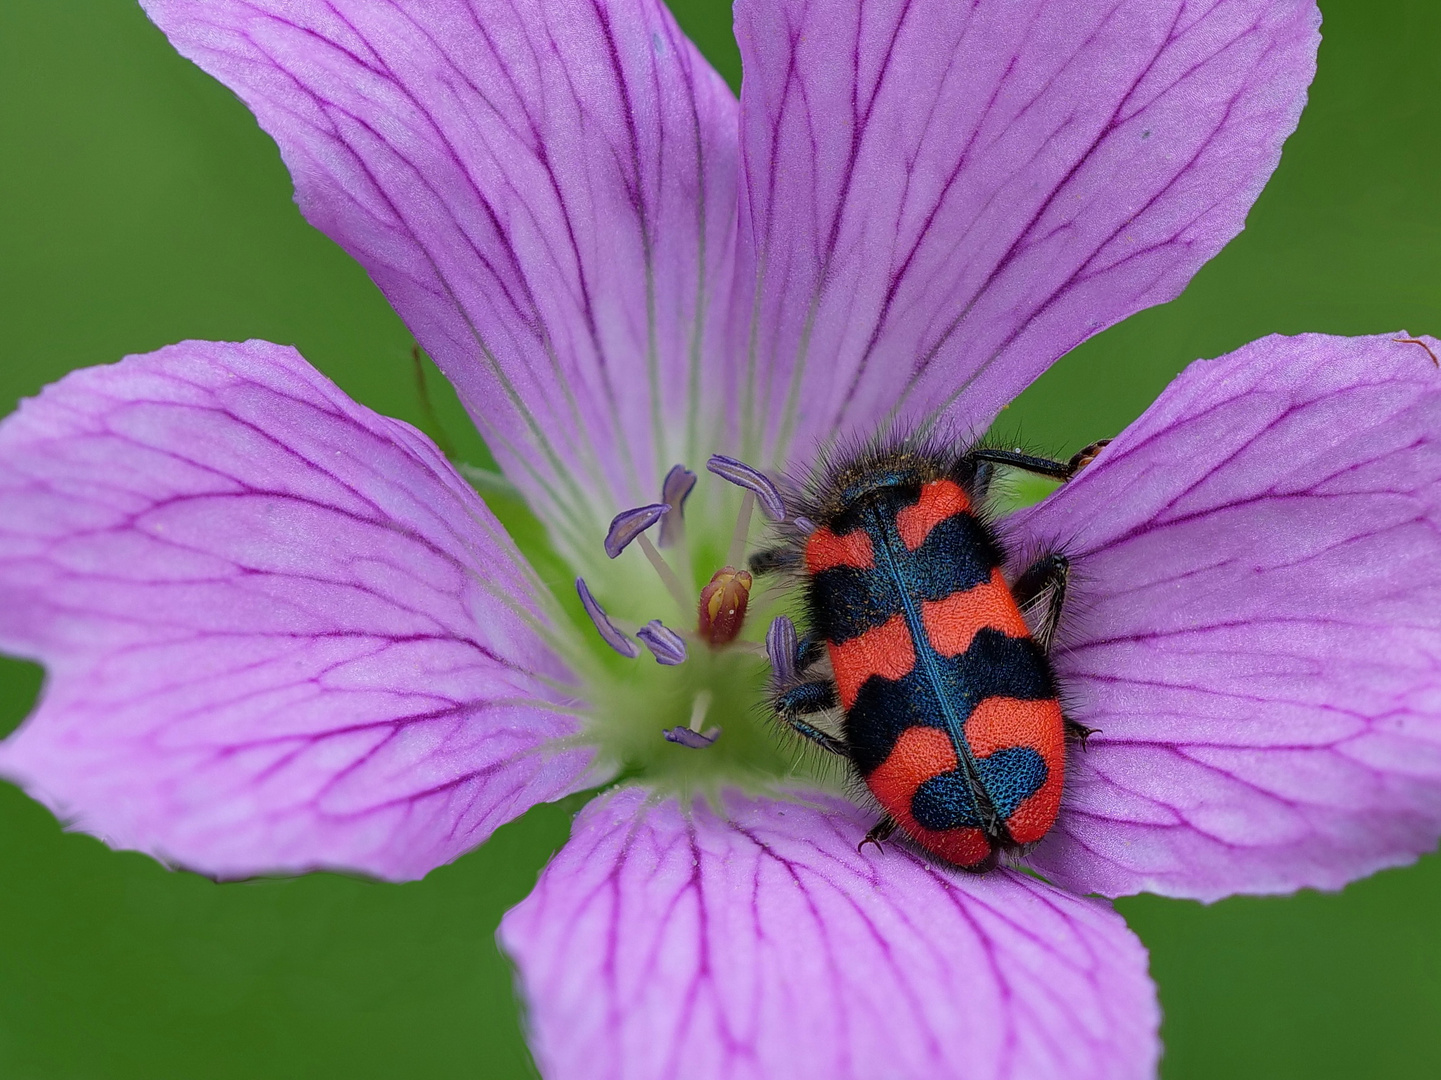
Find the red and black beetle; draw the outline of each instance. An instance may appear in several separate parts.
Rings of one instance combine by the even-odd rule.
[[[975,447],[949,454],[908,443],[860,454],[832,469],[803,502],[804,526],[787,546],[756,554],[753,571],[795,570],[802,580],[810,636],[796,644],[793,662],[776,666],[787,673],[775,696],[775,712],[792,730],[848,760],[887,814],[866,839],[879,841],[898,827],[924,849],[958,866],[979,870],[993,866],[999,853],[1035,844],[1050,830],[1060,810],[1068,740],[1084,739],[1090,730],[1065,719],[1047,652],[1064,604],[1069,564],[1059,553],[1042,558],[1009,584],[1002,575],[1006,552],[979,510],[997,463],[1065,480],[1091,460],[1101,443],[1062,463],[1013,451]],[[839,706],[845,716],[839,735],[817,727],[817,716]],[[1039,609],[1033,634],[1021,611]]]

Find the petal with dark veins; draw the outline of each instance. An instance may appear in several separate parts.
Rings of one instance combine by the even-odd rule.
[[[1159,1052],[1157,1004],[1142,945],[1105,903],[1073,897],[1031,877],[1004,870],[982,877],[929,865],[900,846],[856,851],[871,821],[851,803],[818,795],[799,802],[728,797],[722,814],[625,788],[599,799],[580,814],[571,841],[546,868],[533,894],[504,918],[500,941],[518,964],[537,1060],[548,1080],[695,1080],[785,1077],[789,1080],[919,1080],[963,1076],[971,1080],[1128,1080],[1152,1077]]]
[[[1108,2],[892,0],[859,4],[803,0],[738,0],[736,22],[743,57],[741,258],[750,257],[735,297],[751,327],[749,377],[736,391],[759,415],[742,450],[759,466],[839,437],[868,436],[893,413],[908,427],[941,417],[950,429],[983,433],[998,410],[1067,350],[1139,309],[1168,300],[1238,231],[1296,125],[1314,69],[1319,13],[1305,0],[1114,0]]]
[[[1403,333],[1362,338],[1314,336],[1264,338],[1222,358],[1194,363],[1073,481],[1005,526],[1015,549],[1058,547],[1072,557],[1073,577],[1056,666],[1071,717],[1100,731],[1073,758],[1061,818],[1030,864],[1062,885],[1114,896],[1143,890],[1211,900],[1235,892],[1285,892],[1304,886],[1332,888],[1434,849],[1441,834],[1441,376],[1430,355],[1441,343],[1407,341]]]
[[[460,855],[536,802],[558,798],[584,785],[591,752],[553,746],[579,730],[569,676],[547,641],[553,634],[543,592],[489,510],[422,434],[355,404],[289,347],[191,342],[67,376],[0,424],[0,648],[44,662],[48,675],[38,709],[0,748],[0,771],[76,826],[111,843],[222,878],[333,867],[391,879],[412,879]]]
[[[498,460],[573,556],[597,541],[614,510],[650,501],[675,460],[696,460],[710,444],[687,445],[725,422],[723,336],[735,244],[736,98],[683,35],[660,0],[476,0],[143,0],[145,9],[179,51],[235,91],[279,144],[305,217],[359,260],[459,392]]]

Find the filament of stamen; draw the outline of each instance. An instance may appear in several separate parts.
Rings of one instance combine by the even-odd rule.
[[[688,561],[689,552],[686,542],[686,531],[683,516],[677,513],[668,516],[674,520],[668,539],[672,542],[668,546],[672,547],[680,553],[683,561]]]
[[[678,511],[668,515],[665,520],[673,525],[670,537],[673,546],[670,549],[671,557],[676,559],[679,570],[677,577],[679,582],[693,582],[694,578],[692,558],[688,543],[683,514]],[[673,596],[675,590],[670,590]]]
[[[738,652],[765,660],[767,660],[769,655],[764,644],[757,642],[740,640],[731,643],[730,648]]]
[[[689,730],[699,733],[713,700],[713,693],[708,689],[702,689],[696,695],[693,701],[691,714],[689,722]]]
[[[754,493],[747,491],[744,495],[726,561],[727,566],[744,567],[744,557],[752,515],[756,499]]]
[[[674,571],[645,534],[637,536],[636,541],[655,570],[682,613],[688,615],[694,603]]]

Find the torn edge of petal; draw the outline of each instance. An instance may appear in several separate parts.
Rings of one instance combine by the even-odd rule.
[[[774,483],[756,469],[737,459],[718,454],[711,456],[707,463],[707,470],[727,481],[753,493],[767,517],[774,521],[784,521],[787,515],[784,501]]]
[[[779,616],[773,620],[767,631],[765,643],[767,655],[770,661],[775,683],[780,686],[785,686],[795,681],[797,674],[795,660],[798,647],[798,637],[794,623],[787,616]]]
[[[648,623],[637,632],[636,636],[649,650],[660,665],[673,666],[686,662],[687,657],[686,643],[679,634],[664,625],[660,620],[656,619]]]
[[[662,517],[658,546],[664,548],[673,546],[681,533],[684,505],[696,483],[697,475],[678,463],[668,471],[662,486],[662,502],[670,508],[670,513]]]
[[[1397,343],[1417,345],[1424,349],[1431,361],[1436,367],[1441,368],[1441,360],[1425,340],[1410,335],[1404,330],[1399,332],[1401,336],[1396,337],[1392,340]]]
[[[660,502],[623,511],[613,518],[604,541],[604,548],[608,556],[614,559],[632,542],[669,512],[671,508],[666,504]]]
[[[721,731],[720,726],[713,726],[702,732],[698,732],[686,727],[677,726],[669,729],[664,729],[662,733],[667,741],[692,749],[702,749],[711,745],[719,738]]]
[[[618,653],[629,659],[636,659],[640,653],[640,647],[613,624],[604,610],[595,599],[583,579],[578,577],[575,581],[576,588],[583,607],[595,626],[603,640]]]

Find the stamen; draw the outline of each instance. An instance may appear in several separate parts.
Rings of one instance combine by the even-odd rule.
[[[747,491],[743,498],[727,555],[727,563],[733,566],[741,564],[744,559],[753,508],[756,500],[754,493]]]
[[[713,726],[702,733],[701,726],[712,701],[712,692],[704,689],[697,693],[693,703],[689,727],[683,728],[679,726],[662,730],[666,740],[692,749],[701,749],[713,744],[722,732],[719,726]]]
[[[670,511],[670,505],[662,503],[648,505],[624,511],[613,518],[604,542],[605,551],[610,558],[617,558],[625,548]]]
[[[754,468],[736,459],[721,455],[712,455],[707,464],[707,469],[716,475],[755,494],[764,512],[772,521],[783,521],[786,517],[786,508],[778,490],[770,480]]]
[[[585,611],[591,619],[605,643],[626,658],[635,659],[640,655],[640,647],[616,627],[593,596],[582,578],[577,578],[575,582],[576,588]]]
[[[713,727],[701,734],[690,729],[678,727],[664,729],[662,733],[666,740],[692,749],[703,749],[713,744],[720,734],[720,727]]]
[[[798,636],[793,622],[785,616],[780,616],[772,621],[766,636],[766,651],[772,668],[774,681],[779,686],[788,686],[797,679],[796,658],[798,643]]]
[[[684,544],[684,524],[683,507],[696,482],[696,475],[678,463],[670,469],[665,478],[662,489],[662,500],[672,511],[662,518],[658,546],[663,549]]]
[[[690,596],[673,570],[644,534],[646,530],[671,512],[671,505],[664,503],[648,505],[621,512],[613,519],[604,543],[607,555],[614,560],[631,542],[637,542],[682,612],[690,608]]]
[[[641,549],[656,571],[681,612],[687,611],[690,604],[690,596],[678,577],[661,554],[645,535],[638,535],[638,541]]]
[[[663,625],[660,620],[652,620],[639,630],[636,635],[648,648],[659,664],[666,666],[675,666],[684,662],[687,658],[686,644],[679,634]]]
[[[696,695],[693,701],[692,710],[689,722],[689,729],[695,732],[699,732],[713,700],[713,693],[708,689],[702,689]]]
[[[792,523],[798,532],[804,535],[808,535],[814,532],[817,527],[815,523],[811,519],[802,516],[798,516],[794,518]]]

